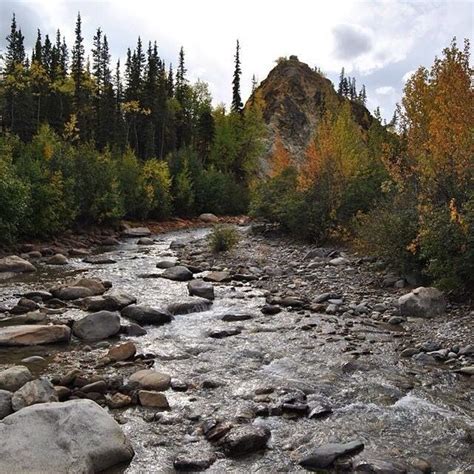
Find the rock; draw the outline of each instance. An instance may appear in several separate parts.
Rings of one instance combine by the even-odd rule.
[[[318,405],[316,406],[312,406],[310,407],[310,411],[308,415],[308,418],[312,419],[316,419],[323,418],[333,413],[333,412],[332,408],[326,405]]]
[[[196,296],[208,299],[208,300],[212,300],[215,298],[214,289],[213,285],[211,283],[200,280],[192,280],[187,284],[188,291],[190,296]]]
[[[427,287],[429,288],[419,287],[407,294],[402,296],[398,299],[398,303],[401,315],[406,316],[429,318],[441,315],[446,311],[446,300],[443,293],[435,288]]]
[[[173,315],[187,314],[196,312],[207,311],[210,307],[212,305],[212,301],[203,298],[195,297],[189,297],[188,299],[184,298],[180,301],[169,305],[168,304],[167,311]]]
[[[165,259],[157,262],[156,267],[162,269],[167,269],[173,267],[177,265],[177,259]]]
[[[46,361],[43,357],[39,356],[31,356],[21,360],[22,363],[29,364],[43,363]]]
[[[12,404],[11,405],[12,393],[9,391],[0,389],[0,420],[1,420],[12,413],[13,413]]]
[[[372,460],[370,461],[362,461],[356,464],[355,469],[356,473],[386,474],[405,474],[408,472],[406,466],[400,463],[391,461],[379,460]]]
[[[310,470],[314,470],[330,468],[337,459],[341,457],[356,454],[364,449],[364,444],[358,440],[346,443],[331,443],[320,446],[308,455],[303,458],[299,463],[303,468]]]
[[[231,277],[229,272],[223,271],[213,271],[208,273],[204,277],[204,281],[219,283],[227,282],[231,281]]]
[[[152,370],[148,369],[144,369],[134,373],[130,377],[130,382],[137,382],[142,389],[148,389],[158,391],[162,391],[168,389],[170,386],[171,378],[169,375]]]
[[[106,402],[108,407],[115,409],[123,408],[130,405],[132,402],[132,400],[130,396],[118,392],[112,395],[106,395]]]
[[[446,359],[449,353],[449,349],[441,349],[437,351],[428,352],[427,355],[428,355],[435,358],[437,360],[438,360],[442,361]]]
[[[237,328],[233,328],[229,329],[218,329],[214,330],[209,333],[209,337],[217,339],[220,339],[240,334],[241,330]]]
[[[49,403],[33,405],[7,417],[0,422],[0,472],[19,472],[66,473],[89,473],[102,471],[117,464],[130,461],[134,454],[133,449],[117,423],[107,412],[91,400],[72,400],[61,403]]]
[[[120,317],[117,313],[106,311],[100,311],[95,313],[92,313],[77,321],[74,321],[73,326],[73,334],[80,339],[90,341],[95,341],[108,338],[117,334],[120,330]]]
[[[102,281],[96,278],[81,278],[74,281],[73,286],[85,287],[92,291],[93,296],[102,295],[109,288],[111,287],[111,283]]]
[[[334,258],[329,261],[329,264],[333,266],[341,266],[346,265],[350,263],[349,260],[343,257],[336,257],[338,258]]]
[[[185,382],[181,380],[177,379],[171,379],[171,383],[170,384],[171,388],[175,391],[182,392],[184,392],[188,390],[188,384]]]
[[[388,320],[388,324],[395,325],[399,325],[406,321],[403,319],[405,318],[398,316],[393,316]]]
[[[29,299],[46,301],[52,298],[53,296],[50,292],[42,290],[36,290],[34,291],[30,291],[23,294],[21,296],[26,298]]]
[[[93,296],[94,292],[90,289],[82,286],[70,286],[66,287],[62,287],[53,289],[51,291],[54,297],[64,301],[74,300],[87,297]]]
[[[66,257],[62,254],[58,253],[50,257],[46,260],[46,263],[50,265],[65,265],[69,263]]]
[[[204,452],[201,450],[198,452],[186,453],[181,453],[176,456],[173,462],[173,466],[176,471],[183,471],[190,472],[203,471],[209,468],[217,459],[215,454],[211,452]]]
[[[469,366],[463,367],[455,371],[461,374],[470,376],[474,375],[474,365]]]
[[[168,247],[172,250],[176,250],[184,248],[189,243],[183,239],[179,239],[181,240],[174,240],[170,243],[170,247]]]
[[[83,259],[83,262],[91,264],[98,264],[96,265],[103,264],[112,264],[116,263],[116,260],[115,260],[110,257],[98,255],[93,255],[95,256],[89,256]]]
[[[219,222],[219,220],[217,216],[211,213],[204,213],[199,216],[199,218],[200,220],[206,223],[215,223]]]
[[[251,453],[265,449],[271,434],[269,429],[260,426],[248,425],[243,425],[231,429],[224,437],[219,444],[221,445],[226,455],[229,456],[235,457]]]
[[[72,257],[84,257],[89,255],[90,253],[90,251],[86,249],[77,248],[73,248],[69,250],[68,255]]]
[[[436,363],[436,359],[432,356],[427,354],[428,353],[421,352],[412,356],[412,360],[414,360],[422,364],[434,364]]]
[[[144,238],[140,238],[137,242],[137,245],[154,245],[155,243],[156,242],[152,239],[148,237],[142,237]]]
[[[416,348],[412,347],[410,347],[401,351],[400,356],[403,357],[411,357],[416,354],[420,352],[420,350]]]
[[[168,311],[155,309],[145,305],[130,305],[121,310],[121,315],[127,318],[135,321],[140,324],[148,324],[159,325],[170,322],[172,319],[172,315]]]
[[[133,238],[148,237],[152,234],[149,228],[145,227],[137,227],[133,228],[129,228],[122,231],[121,236],[125,238]]]
[[[22,273],[33,272],[37,269],[29,262],[17,256],[14,255],[0,258],[0,273]]]
[[[16,306],[10,310],[10,313],[15,314],[22,314],[29,313],[27,312],[38,310],[39,306],[36,302],[27,298],[22,297],[18,302]]]
[[[281,312],[281,308],[277,306],[266,304],[261,308],[261,312],[264,314],[269,315],[274,315],[280,312]]]
[[[191,271],[186,267],[179,265],[165,269],[161,276],[164,278],[175,281],[187,281],[192,279],[193,275]]]
[[[64,401],[68,399],[72,392],[71,391],[68,387],[58,385],[54,387],[55,392],[59,401]]]
[[[85,393],[105,393],[107,390],[107,385],[105,381],[104,380],[100,380],[95,382],[89,383],[81,387],[81,391]]]
[[[474,344],[470,344],[459,349],[458,355],[463,356],[461,355],[468,356],[474,355]]]
[[[338,309],[337,305],[333,304],[329,304],[326,308],[325,310],[326,314],[336,314],[338,310]]]
[[[141,405],[146,407],[150,407],[164,409],[168,409],[169,405],[168,401],[165,395],[161,393],[147,390],[139,390],[138,393],[139,400]]]
[[[113,361],[119,361],[131,359],[135,355],[136,351],[136,347],[134,343],[130,341],[114,346],[109,349],[107,356]]]
[[[438,343],[434,341],[427,341],[423,343],[422,343],[420,347],[421,350],[427,352],[429,352],[436,351],[441,349],[441,344]]]
[[[139,325],[134,323],[131,323],[131,324],[124,326],[121,327],[121,332],[129,336],[135,337],[142,336],[147,334],[147,331]]]
[[[71,332],[69,327],[64,325],[20,325],[18,326],[13,326],[0,328],[0,346],[26,346],[44,344],[63,342],[69,342]]]
[[[26,383],[32,380],[33,376],[28,368],[24,366],[14,366],[0,372],[0,389],[9,391],[14,392],[20,388]]]
[[[14,411],[18,411],[24,408],[35,404],[53,402],[58,401],[58,398],[52,384],[46,379],[39,379],[28,382],[13,394],[12,399],[12,407]]]
[[[235,322],[240,321],[249,320],[253,318],[253,315],[249,314],[241,313],[230,313],[222,316],[222,321],[229,322]]]
[[[115,311],[120,310],[129,305],[135,304],[137,300],[135,297],[122,293],[120,294],[108,294],[96,296],[87,297],[79,301],[78,304],[84,309],[88,311],[100,311],[104,310],[111,311]]]

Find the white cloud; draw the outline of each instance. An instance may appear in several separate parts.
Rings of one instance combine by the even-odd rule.
[[[402,82],[405,83],[407,82],[416,71],[417,70],[411,70],[407,72],[402,76]]]
[[[395,93],[395,88],[391,86],[383,86],[375,89],[376,94],[381,95],[390,95]]]

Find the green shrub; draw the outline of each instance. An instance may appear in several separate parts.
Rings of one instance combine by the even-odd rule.
[[[172,183],[168,166],[166,162],[155,159],[151,159],[146,162],[143,167],[143,174],[144,188],[147,202],[148,212],[148,216],[158,219],[165,219],[171,215],[172,207],[171,185]]]
[[[212,251],[217,252],[230,250],[232,248],[237,244],[239,240],[239,236],[237,230],[233,227],[222,225],[216,225],[213,229],[209,236],[209,240]]]

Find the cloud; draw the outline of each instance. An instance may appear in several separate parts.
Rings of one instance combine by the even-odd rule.
[[[372,49],[372,40],[370,34],[360,26],[348,24],[342,24],[334,27],[332,31],[334,36],[335,44],[335,54],[337,58],[344,60],[354,59],[368,52]]]
[[[376,94],[381,95],[390,95],[394,93],[395,93],[395,88],[391,86],[382,86],[375,89]]]
[[[402,82],[405,83],[407,82],[416,71],[417,70],[411,70],[407,72],[402,76]]]

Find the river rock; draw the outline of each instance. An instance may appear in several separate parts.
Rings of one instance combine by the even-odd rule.
[[[168,401],[165,395],[161,393],[147,390],[138,390],[138,397],[141,405],[147,407],[157,408],[164,409],[168,409],[169,405]]]
[[[69,327],[64,325],[20,325],[18,326],[13,326],[0,328],[0,346],[26,346],[44,344],[63,342],[69,341],[71,332]]]
[[[253,318],[253,315],[244,313],[229,313],[224,315],[223,315],[221,319],[226,322],[233,322],[249,320]]]
[[[178,454],[175,458],[173,462],[173,466],[176,471],[194,472],[199,471],[203,471],[209,468],[217,459],[215,454],[211,452],[199,450],[198,452],[191,452],[189,453],[185,452]]]
[[[66,301],[79,299],[92,296],[94,294],[92,290],[88,288],[81,286],[68,286],[66,287],[52,288],[51,292],[55,298]]]
[[[115,409],[123,408],[130,405],[132,402],[132,400],[130,396],[118,392],[112,395],[106,395],[106,402],[108,407]]]
[[[199,220],[200,220],[206,223],[217,223],[219,220],[217,216],[211,213],[204,213],[199,216]]]
[[[152,234],[149,228],[145,227],[136,227],[132,228],[129,228],[122,231],[121,236],[125,238],[135,238],[148,237]]]
[[[188,299],[184,298],[178,302],[172,303],[167,307],[167,311],[173,315],[187,314],[196,312],[207,311],[210,307],[212,305],[212,301],[203,298],[195,297],[189,297]]]
[[[261,426],[247,425],[243,425],[234,428],[229,431],[220,442],[225,454],[229,456],[240,456],[265,449],[271,434],[269,429]]]
[[[209,333],[209,337],[217,339],[227,338],[228,337],[240,334],[241,330],[238,328],[225,328],[223,329],[217,329],[213,330]]]
[[[269,315],[274,315],[279,313],[280,311],[281,313],[281,308],[277,306],[268,304],[266,304],[261,308],[261,312],[264,314]]]
[[[87,297],[79,301],[78,303],[81,307],[87,311],[100,311],[104,310],[111,311],[115,311],[120,310],[129,305],[134,304],[138,301],[135,297],[122,293],[119,294],[110,294],[95,296]]]
[[[1,258],[0,259],[0,273],[20,273],[33,272],[37,269],[29,262],[18,256],[13,255]]]
[[[95,341],[108,338],[117,334],[120,330],[120,318],[118,313],[107,311],[100,311],[95,313],[92,313],[73,323],[73,334],[80,339],[90,341]]]
[[[211,283],[200,280],[192,280],[187,284],[189,295],[192,296],[196,296],[212,300],[215,298],[214,289],[213,285]]]
[[[213,271],[208,273],[204,276],[204,280],[210,282],[221,283],[231,281],[231,277],[229,272],[225,271]]]
[[[338,257],[331,259],[329,262],[330,265],[335,266],[341,266],[349,264],[349,260],[343,257]]]
[[[400,356],[403,357],[411,357],[416,354],[420,352],[420,349],[412,347],[408,347],[401,351]]]
[[[111,287],[111,283],[102,281],[97,278],[81,278],[73,281],[73,286],[85,287],[92,291],[93,296],[101,295],[106,292],[106,290]]]
[[[131,323],[131,324],[123,326],[121,326],[121,332],[129,336],[136,337],[142,336],[147,334],[147,332],[144,328],[137,324],[133,323]]]
[[[136,322],[140,324],[148,324],[159,325],[170,322],[172,319],[172,315],[168,311],[159,309],[155,309],[145,305],[134,305],[136,304],[125,307],[121,312],[121,315]]]
[[[0,372],[0,389],[9,391],[14,392],[20,388],[26,383],[32,380],[33,376],[28,368],[24,366],[14,366]]]
[[[406,474],[408,471],[406,466],[398,462],[383,460],[371,460],[369,461],[362,461],[356,464],[355,469],[356,473],[386,474]]]
[[[35,290],[33,291],[29,291],[25,293],[24,292],[21,296],[29,299],[46,301],[52,298],[53,296],[50,292],[43,290]]]
[[[470,356],[474,355],[474,344],[470,344],[459,349],[458,355],[462,356],[462,355],[466,356]]]
[[[17,305],[10,310],[10,313],[15,314],[24,314],[33,311],[38,310],[39,306],[36,302],[30,299],[23,297],[18,301]]]
[[[92,255],[94,256],[89,256],[83,259],[83,262],[96,265],[105,264],[113,264],[117,262],[113,258],[102,255]]]
[[[165,259],[157,262],[156,267],[162,269],[167,269],[173,267],[177,265],[177,259]]]
[[[72,400],[61,403],[56,402],[33,405],[7,417],[0,422],[0,472],[24,472],[61,473],[90,473],[102,471],[117,464],[130,461],[134,454],[133,449],[118,424],[107,412],[91,400]]]
[[[11,405],[12,393],[9,391],[0,389],[0,420],[1,420],[12,413],[13,413],[12,404]]]
[[[418,287],[407,294],[402,296],[398,299],[398,303],[401,315],[407,316],[429,318],[441,315],[446,311],[446,300],[444,294],[435,288]]]
[[[12,407],[15,412],[29,406],[40,403],[45,403],[58,401],[58,398],[53,386],[47,379],[39,379],[28,382],[13,394],[12,399]]]
[[[179,265],[165,269],[161,275],[162,277],[170,280],[179,281],[187,281],[192,279],[193,275],[191,271],[186,267]]]
[[[167,374],[162,373],[149,369],[144,369],[134,373],[130,377],[130,382],[137,382],[142,389],[146,389],[158,391],[162,391],[167,389],[170,387],[171,377]]]
[[[43,363],[46,361],[45,358],[44,358],[40,356],[29,356],[31,357],[27,357],[21,360],[22,363],[29,364],[34,364]]]
[[[154,245],[155,243],[156,242],[152,239],[148,237],[142,237],[144,238],[140,238],[137,242],[137,245]]]
[[[110,348],[107,355],[111,360],[116,361],[120,361],[127,360],[131,358],[135,355],[136,351],[136,347],[134,343],[128,340],[127,342],[114,346]]]
[[[303,468],[310,470],[326,469],[331,467],[333,464],[339,457],[351,455],[363,451],[364,445],[361,441],[353,441],[346,443],[331,443],[320,446],[302,459],[299,463]]]
[[[474,365],[469,366],[463,367],[457,370],[456,372],[461,373],[461,374],[470,376],[474,375]]]
[[[57,266],[69,264],[68,263],[67,257],[62,254],[58,253],[46,259],[46,263],[50,265],[59,265]]]

